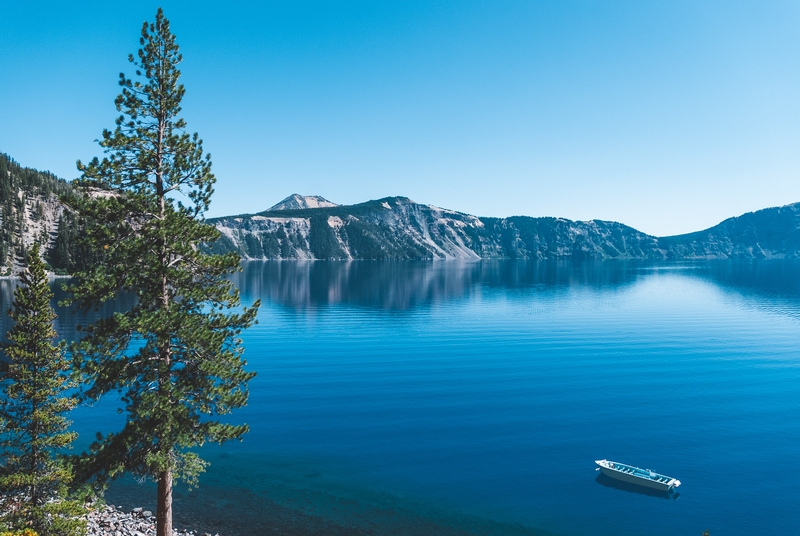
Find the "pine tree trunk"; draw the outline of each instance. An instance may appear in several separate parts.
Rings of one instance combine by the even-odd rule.
[[[157,499],[157,536],[172,536],[172,495],[173,477],[171,468],[167,467],[164,472],[159,473]],[[164,139],[166,123],[166,111],[159,105],[158,126],[158,135],[156,147],[156,193],[159,205],[159,218],[163,226],[166,215],[165,198],[163,178],[163,163]],[[165,273],[161,280],[162,306],[164,311],[169,311],[169,298],[167,277]],[[165,271],[169,261],[166,249],[166,237],[162,236],[160,242],[160,256],[161,266]],[[170,370],[170,351],[166,344],[159,348],[159,353],[166,366],[166,371]],[[160,65],[159,88],[162,93],[166,93],[169,89],[164,87],[164,71],[166,65],[163,61]],[[159,377],[159,393],[164,396],[163,386],[169,383],[167,378]]]
[[[172,536],[173,532],[172,523],[172,496],[173,478],[171,469],[168,469],[158,475],[157,508],[157,536]]]

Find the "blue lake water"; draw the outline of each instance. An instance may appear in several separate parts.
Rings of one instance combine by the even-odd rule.
[[[800,531],[800,333],[800,262],[778,261],[659,264],[624,262],[572,263],[487,261],[479,262],[249,262],[235,278],[246,304],[262,298],[259,323],[244,335],[248,365],[259,374],[250,384],[250,403],[233,418],[251,424],[244,442],[201,450],[212,464],[197,491],[179,490],[176,511],[207,523],[215,519],[228,536],[268,533],[277,507],[286,522],[322,527],[378,534],[529,534],[533,531],[566,535],[692,535],[709,528],[712,535],[791,534]],[[654,496],[612,486],[596,477],[594,460],[602,457],[649,468],[682,480],[677,498]],[[85,439],[119,420],[103,407],[81,409],[75,414],[76,427]],[[112,502],[151,500],[149,488],[128,482],[111,489]],[[79,316],[61,309],[57,327],[63,336],[73,336]]]

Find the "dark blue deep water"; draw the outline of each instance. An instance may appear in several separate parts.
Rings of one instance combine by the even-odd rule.
[[[707,528],[712,535],[800,534],[800,263],[787,261],[657,264],[614,262],[564,263],[488,261],[480,262],[251,262],[235,278],[246,304],[262,298],[259,323],[243,336],[250,368],[257,371],[248,407],[233,417],[252,426],[243,443],[202,449],[211,466],[196,491],[178,490],[177,519],[210,527],[228,536],[277,533],[295,527],[297,533],[446,534],[698,535]],[[668,498],[615,487],[597,477],[593,461],[602,457],[644,467],[681,479],[680,495]],[[74,419],[83,437],[119,421],[103,408],[80,408]],[[149,487],[124,481],[109,492],[109,499],[123,505],[152,501]],[[75,314],[61,309],[58,328],[63,336],[74,336]]]

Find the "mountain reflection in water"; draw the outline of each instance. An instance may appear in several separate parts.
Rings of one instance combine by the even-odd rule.
[[[488,260],[473,262],[451,261],[251,261],[242,263],[242,271],[232,275],[233,282],[241,291],[244,304],[258,298],[299,311],[340,304],[393,311],[404,311],[448,301],[467,300],[490,290],[516,291],[524,293],[558,293],[581,288],[597,291],[621,289],[657,272],[667,270],[706,280],[744,297],[751,295],[770,298],[781,303],[784,313],[800,315],[800,259],[772,260],[685,261],[669,263],[655,263],[651,261],[585,261]],[[80,336],[79,326],[85,325],[97,318],[130,308],[135,301],[132,295],[121,295],[90,311],[80,311],[75,307],[61,307],[57,304],[70,296],[61,289],[70,279],[56,278],[50,283],[55,295],[52,304],[58,316],[54,325],[61,339],[74,340]],[[6,311],[10,308],[18,279],[0,278],[0,306]],[[4,334],[11,326],[10,319],[4,313],[0,318],[0,329]]]
[[[685,261],[670,263],[655,263],[648,261],[597,261],[593,262],[506,260],[486,260],[475,262],[447,261],[252,261],[243,263],[243,270],[233,276],[233,281],[241,289],[244,302],[250,302],[256,297],[300,311],[339,304],[395,311],[403,311],[447,301],[466,300],[493,289],[527,292],[563,292],[577,288],[604,291],[626,287],[658,271],[675,270],[686,276],[704,279],[742,295],[776,296],[793,303],[800,303],[800,280],[795,276],[800,268],[800,260],[725,261]]]

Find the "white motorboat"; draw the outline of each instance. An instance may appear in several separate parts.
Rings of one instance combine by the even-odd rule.
[[[648,469],[643,469],[633,466],[603,459],[594,461],[598,466],[598,470],[610,477],[625,482],[667,492],[671,491],[682,483],[674,478],[654,472]]]

